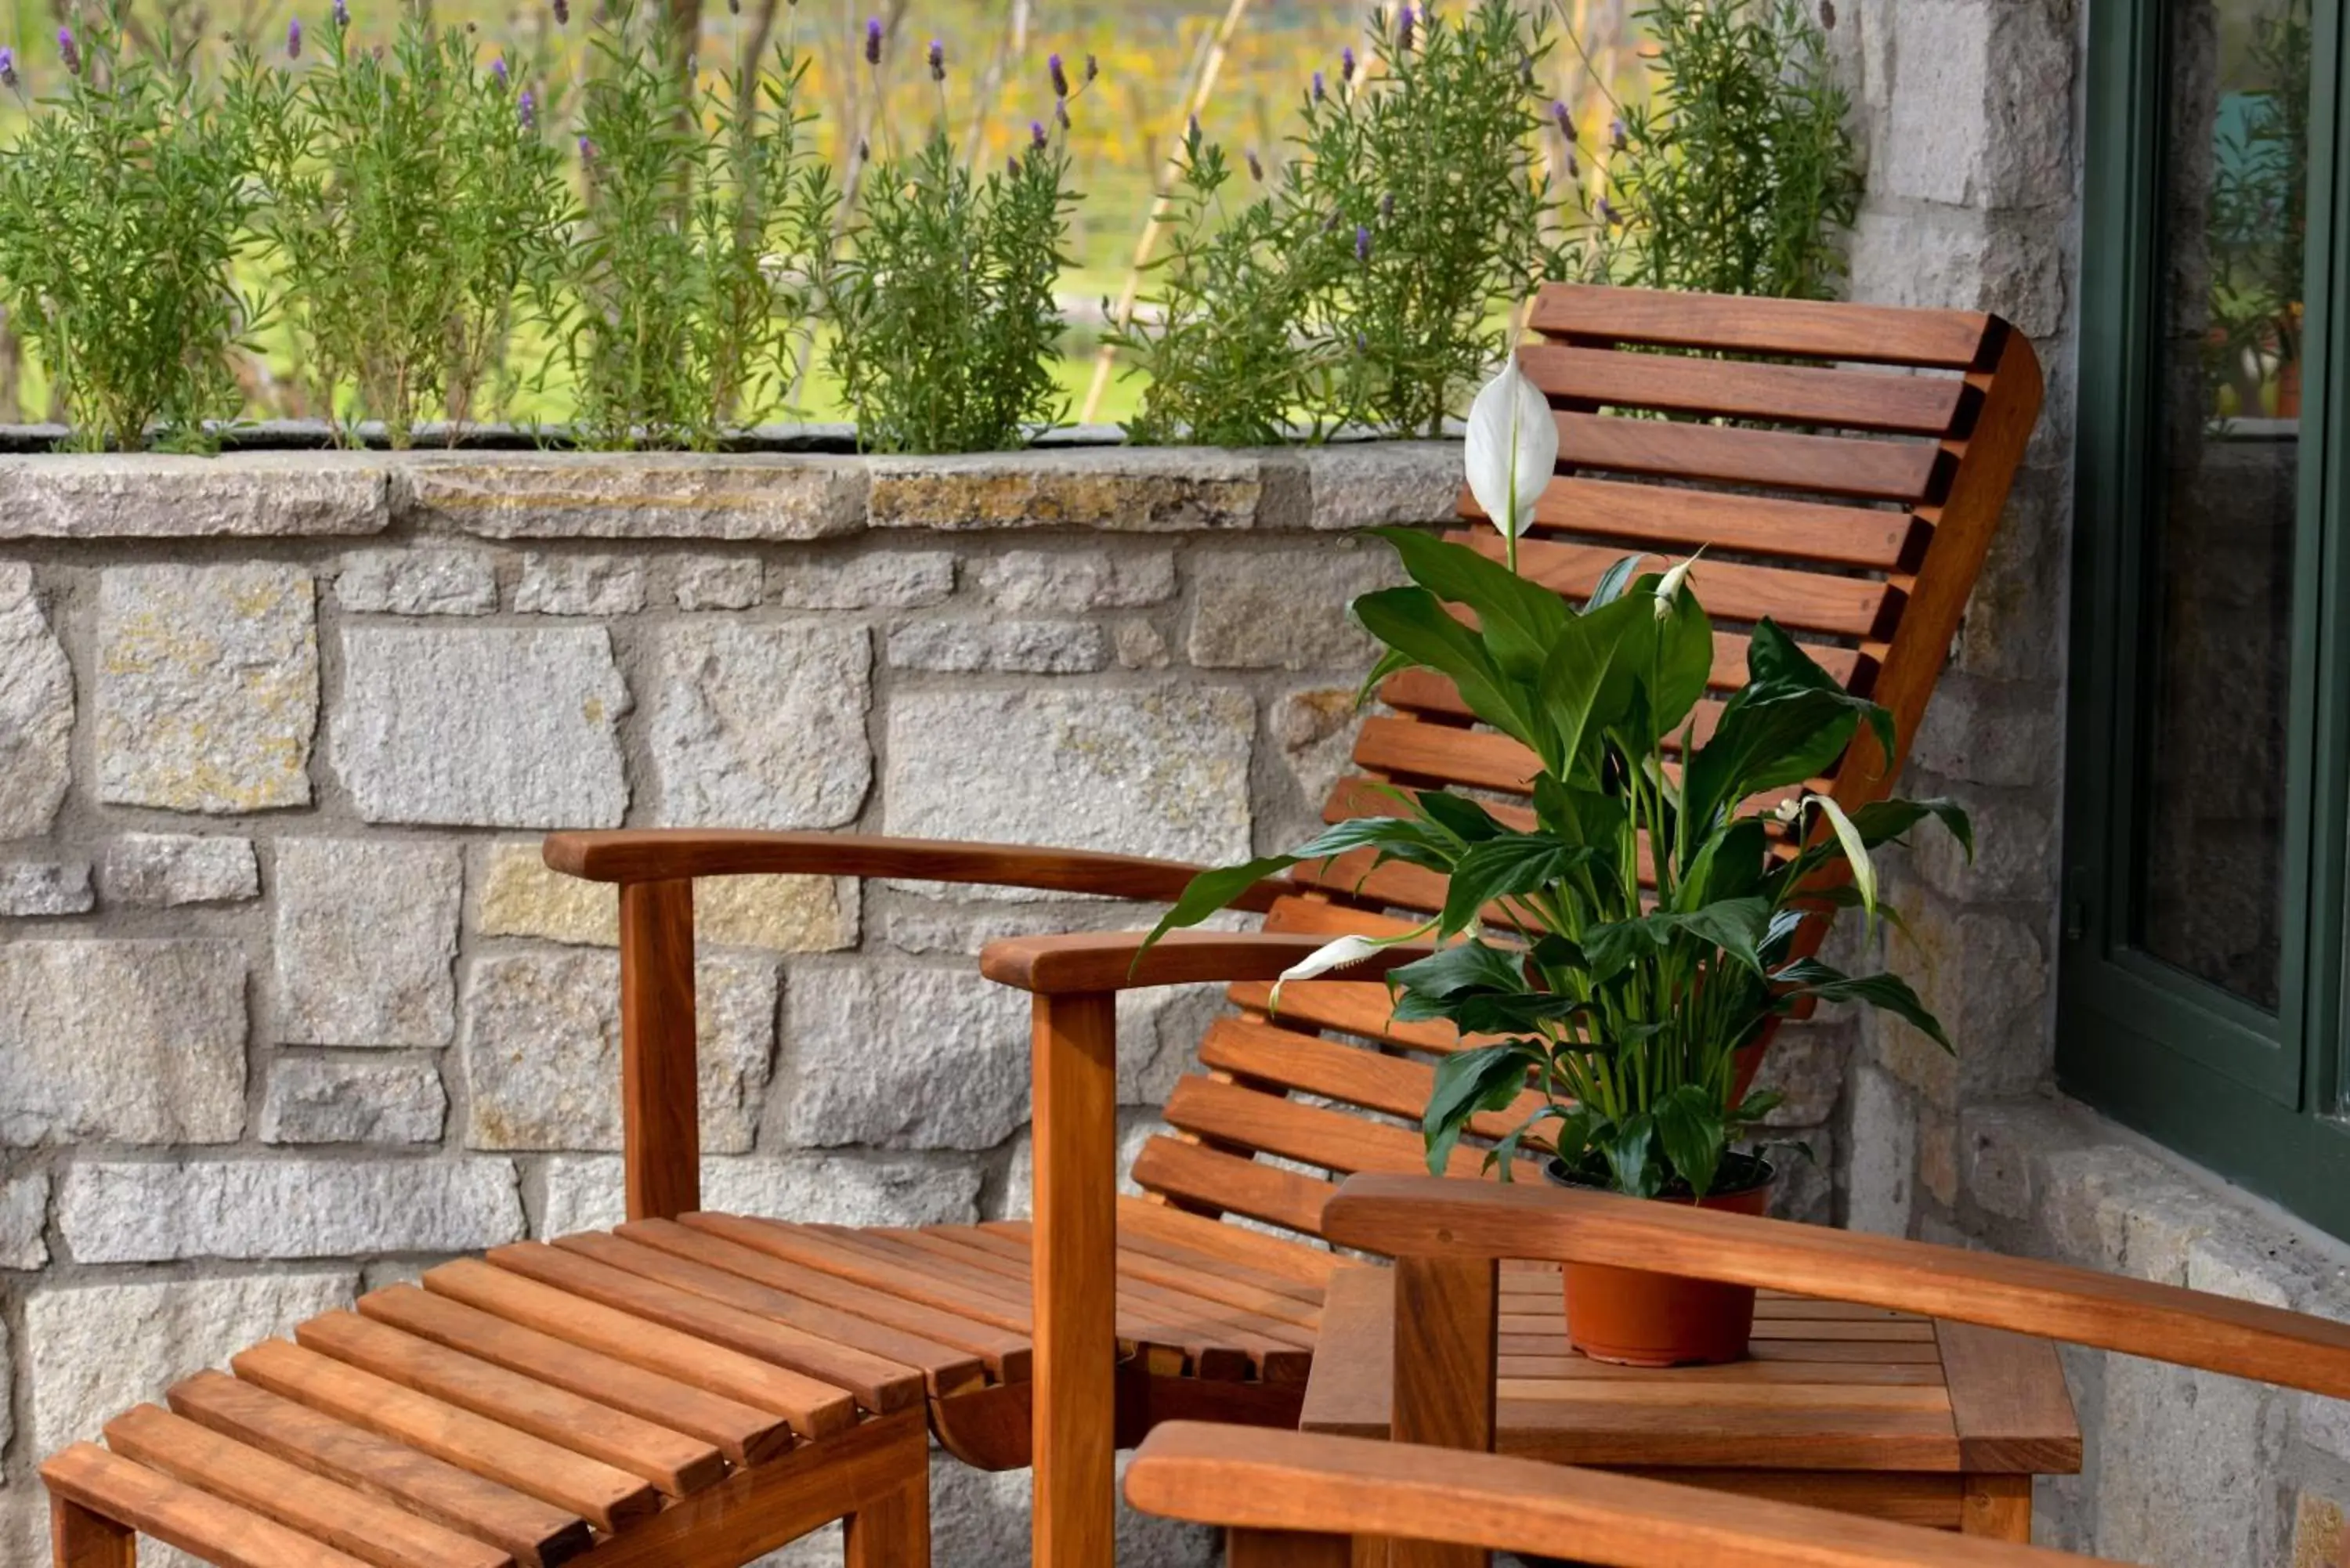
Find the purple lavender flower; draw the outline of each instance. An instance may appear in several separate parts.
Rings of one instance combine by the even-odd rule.
[[[1048,57],[1048,78],[1056,97],[1065,98],[1069,94],[1070,88],[1062,56],[1056,52]]]
[[[931,78],[937,82],[942,82],[945,78],[945,59],[942,43],[939,38],[932,38],[928,45],[927,58]]]
[[[1398,19],[1398,47],[1408,51],[1412,47],[1418,17],[1414,8],[1409,4],[1400,9]]]
[[[1357,61],[1353,48],[1349,46],[1342,48],[1341,62],[1341,76],[1342,83],[1352,83],[1357,68]]]
[[[1264,179],[1264,171],[1257,151],[1253,148],[1246,150],[1244,155],[1247,166],[1253,180],[1261,182]]]
[[[1068,99],[1065,97],[1056,99],[1055,115],[1057,125],[1065,131],[1073,128],[1068,110]]]
[[[517,99],[517,116],[520,126],[526,132],[536,130],[537,108],[536,95],[532,89],[525,88]],[[583,145],[583,157],[586,151]]]
[[[1032,119],[1030,123],[1031,144],[1033,148],[1041,150],[1047,145],[1047,135],[1045,126],[1039,121]]]
[[[500,90],[504,92],[510,85],[510,70],[505,59],[502,56],[494,60],[491,68],[493,76]]]
[[[286,38],[286,53],[289,60],[298,60],[302,52],[303,32],[299,17],[289,19]]]
[[[583,164],[593,162],[596,153],[595,145],[587,135],[583,134],[577,138],[577,151]]]
[[[348,29],[350,20],[348,0],[333,0],[331,10],[331,18],[336,30],[339,32]]]
[[[1610,146],[1614,151],[1622,151],[1627,148],[1627,129],[1624,121],[1620,117],[1611,119],[1609,132]]]
[[[1317,103],[1324,101],[1326,98],[1326,86],[1323,71],[1316,70],[1312,76],[1311,95],[1312,100]]]
[[[1366,225],[1357,224],[1355,233],[1355,254],[1358,263],[1367,264],[1370,258],[1372,246],[1371,230]]]
[[[1382,223],[1391,224],[1394,218],[1396,201],[1394,193],[1390,191],[1383,194],[1380,203],[1380,213]]]
[[[69,75],[79,76],[82,61],[78,42],[70,27],[59,26],[57,36],[61,60]]]
[[[15,51],[12,47],[0,47],[0,86],[11,89],[17,88],[19,80],[16,69]]]
[[[1572,182],[1579,179],[1581,172],[1578,160],[1571,143],[1565,154],[1565,171],[1567,179]]]
[[[1084,82],[1089,85],[1097,79],[1099,74],[1099,66],[1097,57],[1089,52],[1086,57],[1084,69]]]
[[[1016,155],[1007,155],[1006,172],[1008,178],[1017,180],[1023,171]]]
[[[1555,99],[1550,106],[1551,115],[1563,138],[1572,146],[1575,140],[1572,113],[1563,101]]]
[[[1601,196],[1596,204],[1597,213],[1603,223],[1610,226],[1616,225],[1620,220],[1617,213],[1607,197]]]
[[[868,18],[863,50],[865,59],[868,66],[877,67],[880,63],[884,36],[883,25],[878,16]]]

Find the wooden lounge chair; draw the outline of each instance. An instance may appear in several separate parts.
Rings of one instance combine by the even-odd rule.
[[[1397,1356],[1396,1422],[1450,1426],[1457,1439],[1447,1448],[1298,1434],[1245,1433],[1186,1425],[1156,1431],[1128,1469],[1127,1494],[1139,1508],[1177,1519],[1232,1526],[1231,1568],[1332,1568],[1379,1559],[1349,1536],[1389,1541],[1388,1568],[1476,1568],[1490,1550],[1548,1552],[1627,1568],[1737,1561],[1764,1568],[1878,1564],[2015,1565],[2089,1561],[2057,1553],[1471,1451],[1480,1424],[1491,1440],[1500,1259],[1627,1264],[1901,1310],[2350,1398],[2350,1325],[2250,1302],[2033,1261],[1581,1192],[1368,1175],[1347,1181],[1325,1214],[1334,1238],[1377,1243],[1396,1257],[1396,1289],[1451,1308],[1447,1366],[1431,1376],[1427,1363]]]
[[[615,1231],[515,1246],[426,1275],[420,1292],[359,1303],[359,1317],[430,1335],[395,1314],[448,1299],[510,1323],[526,1284],[854,1390],[868,1423],[920,1405],[945,1448],[983,1469],[1036,1466],[1036,1562],[1090,1565],[1111,1556],[1112,1449],[1177,1417],[1283,1427],[1295,1424],[1332,1257],[1319,1243],[1331,1184],[1293,1166],[1347,1173],[1420,1169],[1419,1137],[1388,1118],[1418,1116],[1448,1032],[1389,1023],[1383,987],[1344,979],[1290,988],[1278,1022],[1266,1015],[1267,981],[1332,931],[1394,929],[1396,911],[1436,909],[1442,890],[1408,867],[1311,866],[1243,899],[1272,933],[1243,940],[1182,935],[1136,972],[1092,964],[1087,940],[1004,947],[985,967],[1036,992],[1034,1222],[869,1231],[699,1212],[691,883],[698,877],[780,872],[992,884],[1158,901],[1174,898],[1195,867],[1104,854],[821,835],[621,830],[551,836],[545,857],[556,870],[619,887],[627,1222]],[[1828,669],[1889,708],[1906,747],[1950,642],[2037,413],[2042,382],[2030,344],[2001,319],[1981,315],[1555,286],[1541,294],[1523,363],[1560,410],[1562,475],[1546,493],[1522,567],[1564,595],[1582,595],[1627,551],[1711,551],[1699,583],[1724,626],[1769,615],[1807,639]],[[1114,1200],[1113,992],[1127,983],[1229,980],[1242,1016],[1217,1023],[1164,1111],[1176,1134],[1149,1140],[1132,1170],[1149,1199]],[[1407,673],[1381,688],[1393,713],[1368,719],[1330,818],[1381,808],[1362,780],[1523,794],[1533,763],[1515,743],[1477,728],[1444,683]],[[1849,805],[1884,793],[1898,767],[1856,750],[1825,784]],[[140,1524],[135,1507],[85,1477],[72,1501],[93,1516]],[[1742,680],[1743,637],[1726,628],[1718,639],[1716,684]],[[1295,1241],[1219,1222],[1228,1212],[1287,1229]],[[353,1353],[315,1331],[313,1355],[330,1367]],[[325,1397],[297,1383],[286,1396],[307,1411]],[[463,1390],[444,1381],[423,1395],[453,1402]],[[624,1530],[598,1536],[598,1552],[619,1552]]]

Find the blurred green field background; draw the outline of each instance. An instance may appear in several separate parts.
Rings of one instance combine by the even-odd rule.
[[[1167,162],[1195,102],[1205,136],[1278,167],[1314,71],[1336,78],[1342,48],[1367,57],[1370,6],[1301,0],[701,0],[697,61],[704,71],[724,67],[764,41],[790,41],[809,62],[806,106],[819,114],[814,130],[837,168],[846,164],[860,126],[877,145],[925,135],[941,103],[921,59],[932,37],[946,48],[945,110],[951,129],[991,165],[1026,141],[1030,120],[1051,119],[1047,57],[1061,53],[1074,78],[1088,53],[1098,58],[1100,77],[1072,106],[1073,183],[1080,193],[1059,295],[1070,324],[1059,374],[1075,421],[1087,401],[1099,324],[1128,286]],[[1555,46],[1542,67],[1549,92],[1573,107],[1586,149],[1603,148],[1615,99],[1644,91],[1635,0],[1521,0],[1525,11],[1545,16]],[[588,26],[597,0],[574,0],[570,25],[558,26],[547,0],[421,0],[433,21],[473,26],[482,56],[535,62],[543,100],[562,115],[569,84],[586,65]],[[314,31],[327,25],[328,0],[136,0],[135,22],[152,37],[207,38],[206,67],[225,57],[227,37],[280,53],[289,18]],[[22,83],[18,99],[0,104],[0,143],[13,139],[26,107],[59,68],[54,33],[73,13],[72,0],[7,0]],[[308,416],[273,332],[264,329],[245,380],[255,417]],[[538,375],[551,356],[525,337],[515,342],[512,364],[538,388],[515,394],[510,411],[521,420],[561,423],[570,404],[559,374]],[[0,342],[0,421],[43,418],[47,398],[36,364]],[[349,0],[354,33],[367,42],[390,39],[401,0]],[[841,415],[819,348],[795,417],[827,421]],[[1113,423],[1130,412],[1141,389],[1121,371],[1110,382],[1092,417]],[[868,20],[878,16],[890,38],[878,73],[860,56]]]

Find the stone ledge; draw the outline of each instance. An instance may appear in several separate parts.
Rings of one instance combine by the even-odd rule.
[[[161,454],[73,454],[15,459],[0,463],[0,539],[48,538],[338,537],[378,535],[389,525],[391,462],[386,455],[362,452],[253,452],[215,459]]]

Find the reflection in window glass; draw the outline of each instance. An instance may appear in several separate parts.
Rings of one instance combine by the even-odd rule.
[[[2311,43],[2309,0],[2180,0],[2174,5],[2162,232],[2158,466],[2149,477],[2145,667],[2149,676],[2138,769],[2137,941],[2154,955],[2272,1012],[2278,1006],[2282,917],[2291,582],[2296,511]]]

